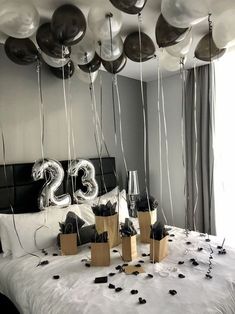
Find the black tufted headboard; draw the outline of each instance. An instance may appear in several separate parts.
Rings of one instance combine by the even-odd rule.
[[[12,204],[15,213],[24,213],[38,211],[38,195],[45,181],[44,180],[34,181],[33,180],[31,175],[33,163],[23,163],[21,164],[14,164],[6,165],[5,170],[3,165],[0,165],[0,213],[10,213],[10,209],[9,204]],[[89,159],[94,165],[96,173],[96,178],[99,188],[99,194],[104,194],[105,192],[104,181],[108,192],[116,186],[115,167],[115,159],[112,157],[105,157],[101,159],[102,163],[102,171],[101,170],[100,158],[93,158]],[[63,182],[58,190],[56,194],[59,195],[66,193],[71,193],[72,190],[71,185],[71,178],[67,176],[67,171],[68,161],[60,161],[64,169],[65,174]],[[78,176],[76,180],[76,187],[81,187],[81,177]],[[103,179],[102,176],[102,172],[103,170]]]

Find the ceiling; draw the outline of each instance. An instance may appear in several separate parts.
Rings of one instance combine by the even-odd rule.
[[[90,8],[92,5],[104,5],[107,1],[109,4],[109,0],[28,0],[33,2],[40,14],[41,18],[41,23],[50,20],[52,15],[56,8],[66,3],[78,5],[86,17]],[[148,0],[142,12],[142,31],[149,35],[152,39],[156,46],[156,52],[157,56],[160,51],[156,43],[155,34],[155,28],[158,17],[160,13],[161,4],[161,0]],[[194,58],[194,50],[200,38],[208,32],[208,23],[206,18],[204,21],[192,27],[193,39],[193,43],[187,58],[185,66],[186,68],[190,68],[195,65],[193,64],[200,65],[205,63]],[[134,30],[138,30],[138,19],[137,15],[132,15],[123,13],[123,25],[121,31],[121,35],[123,39],[131,32]],[[142,63],[143,73],[143,81],[150,81],[157,78],[157,59],[153,59]],[[140,79],[140,64],[132,61],[128,59],[126,66],[120,74],[129,77],[136,79]],[[204,0],[210,2],[210,12],[212,7],[214,16],[215,16],[221,12],[221,3],[223,3],[223,9],[225,4],[229,7],[235,0]],[[164,76],[172,75],[175,72],[168,72],[162,68],[161,70]]]

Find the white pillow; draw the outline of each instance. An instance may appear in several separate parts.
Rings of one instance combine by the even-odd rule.
[[[5,257],[10,256],[11,252],[10,240],[6,229],[2,222],[2,220],[4,216],[9,216],[6,214],[0,214],[0,236],[1,244],[4,258]]]

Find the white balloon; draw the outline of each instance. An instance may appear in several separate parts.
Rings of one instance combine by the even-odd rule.
[[[69,59],[70,58],[57,59],[59,58],[54,58],[50,56],[49,56],[43,52],[41,52],[41,55],[44,61],[49,65],[56,68],[62,67],[68,63]]]
[[[83,65],[88,63],[94,58],[95,54],[95,43],[94,39],[90,36],[85,35],[85,37],[77,44],[73,46],[72,47],[71,56],[70,56],[72,61],[76,64]]]
[[[108,4],[97,6],[95,6],[91,8],[88,14],[88,25],[90,29],[93,33],[97,39],[103,39],[101,40],[110,39],[112,33],[112,37],[114,37],[120,32],[122,24],[122,13],[111,5],[111,4],[106,3]],[[111,30],[111,34],[110,34],[110,30]]]
[[[162,0],[161,5],[161,11],[164,17],[168,23],[175,27],[186,28],[190,26],[198,23],[208,16],[208,9],[206,0]]]
[[[168,53],[173,56],[178,57],[183,57],[189,52],[192,42],[192,32],[191,29],[183,40],[176,44],[165,48]]]
[[[118,35],[112,39],[112,42],[110,39],[104,40],[101,41],[96,43],[96,52],[100,57],[102,59],[106,61],[113,61],[118,59],[121,55],[123,51],[123,42],[121,38],[122,37]]]
[[[224,48],[228,48],[234,45],[235,45],[235,8],[234,8],[224,12],[214,20],[212,32],[212,36],[215,43],[217,47],[221,49]]]
[[[81,70],[78,66],[75,66],[75,72],[79,80],[80,80],[85,83],[89,84],[94,82],[97,77],[98,73],[98,70],[94,72],[90,73],[85,72]]]
[[[4,0],[0,6],[0,30],[6,34],[12,37],[19,38],[25,38],[30,37],[34,33],[35,33],[39,25],[40,18],[38,12],[31,2],[21,0]]]
[[[160,67],[162,67],[168,71],[172,72],[181,70],[180,69],[180,57],[175,57],[171,55],[164,49],[162,54],[160,55],[160,59],[159,64],[160,62]]]

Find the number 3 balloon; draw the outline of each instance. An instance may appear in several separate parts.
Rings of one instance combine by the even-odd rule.
[[[35,181],[46,178],[46,182],[43,187],[38,199],[39,203],[39,207],[41,210],[51,205],[66,206],[71,205],[71,198],[69,194],[59,195],[61,196],[56,196],[55,193],[58,189],[62,182],[64,177],[64,171],[61,165],[58,161],[51,159],[40,159],[35,162],[32,169],[32,176]],[[44,174],[48,173],[49,177]]]
[[[98,185],[95,179],[95,169],[93,165],[90,161],[86,160],[73,160],[70,165],[68,169],[68,175],[73,176],[77,176],[79,171],[83,171],[83,175],[81,179],[82,181],[82,186],[83,184],[86,188],[86,192],[84,192],[80,189],[74,192],[74,198],[76,202],[81,203],[85,201],[89,201],[97,197],[98,193]]]

